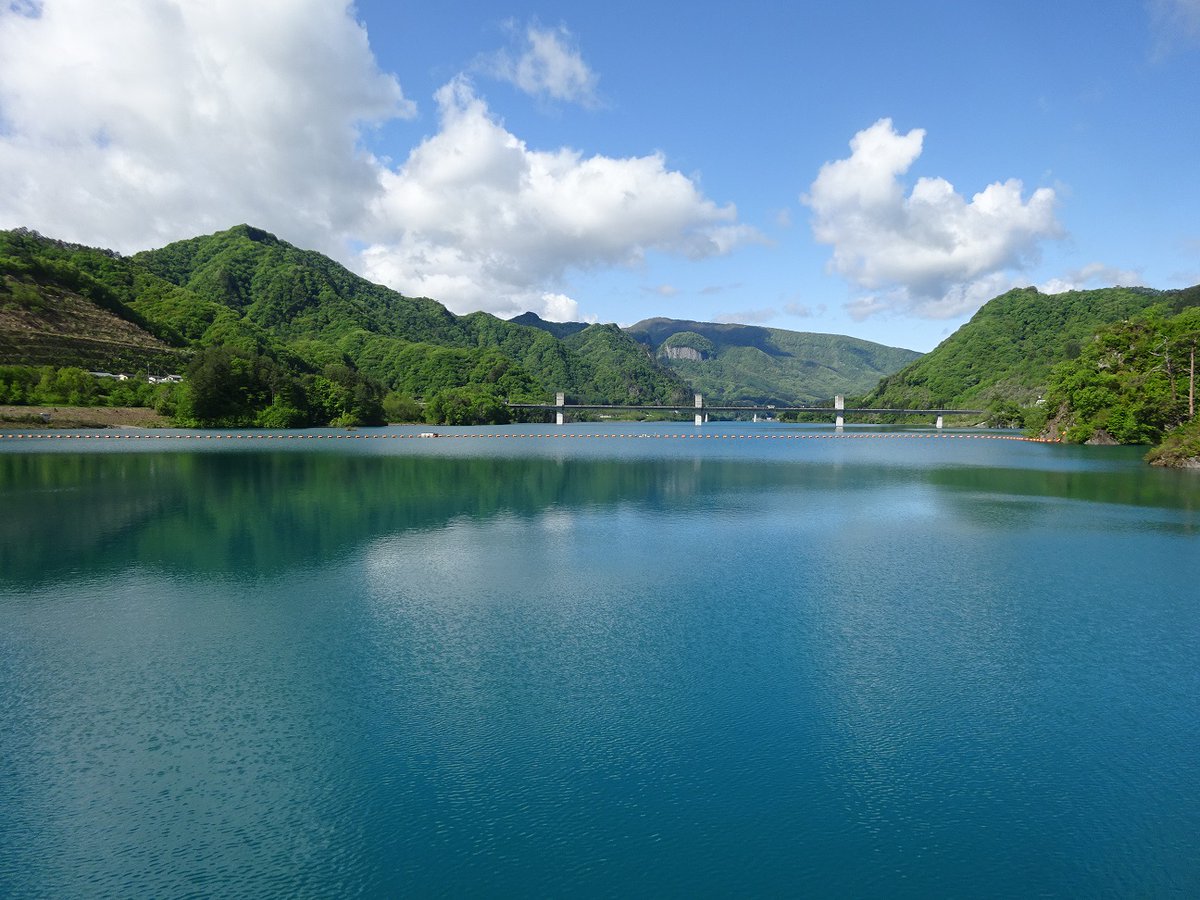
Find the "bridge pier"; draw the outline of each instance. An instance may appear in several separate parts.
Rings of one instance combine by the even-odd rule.
[[[943,429],[943,416],[939,414],[936,419],[936,429],[940,430]]]
[[[706,418],[703,407],[703,395],[697,392],[694,396],[695,415],[694,422],[697,427],[701,426]]]
[[[561,426],[565,424],[565,415],[562,408],[565,404],[565,394],[559,391],[556,395],[556,406],[560,408],[556,411],[556,425]]]
[[[837,395],[835,398],[835,429],[839,431],[843,430],[844,426],[844,419],[845,399],[843,395]]]

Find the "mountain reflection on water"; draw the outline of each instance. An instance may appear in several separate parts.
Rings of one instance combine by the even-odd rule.
[[[896,445],[895,459],[795,460],[708,457],[686,443],[681,454],[631,459],[529,456],[370,455],[315,452],[24,453],[0,453],[0,494],[7,514],[0,520],[0,581],[31,584],[82,570],[95,572],[136,559],[142,564],[187,573],[275,572],[325,562],[385,535],[441,527],[458,518],[483,519],[502,515],[533,516],[546,510],[627,505],[673,515],[699,514],[723,497],[749,502],[760,492],[793,497],[798,515],[805,514],[807,496],[834,493],[850,496],[916,484],[945,492],[949,501],[942,509],[977,521],[980,498],[1003,499],[1012,514],[1023,497],[1030,502],[1024,514],[1036,517],[1039,503],[1051,499],[1160,508],[1185,513],[1162,524],[1191,534],[1200,505],[1200,480],[1191,473],[1163,472],[1146,467],[1044,468],[971,464],[941,465],[916,464],[912,447]]]

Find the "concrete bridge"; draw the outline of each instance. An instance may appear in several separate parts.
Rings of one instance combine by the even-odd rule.
[[[813,415],[833,415],[836,428],[843,428],[846,416],[893,415],[921,415],[936,416],[935,428],[942,429],[945,415],[984,415],[987,411],[981,410],[941,408],[937,409],[853,408],[846,408],[843,395],[836,396],[834,407],[759,405],[705,405],[701,393],[694,394],[694,406],[670,405],[580,404],[569,404],[565,402],[565,393],[557,392],[555,404],[530,404],[512,403],[506,404],[512,409],[537,409],[556,412],[556,425],[564,425],[566,413],[571,410],[593,410],[674,412],[678,414],[684,409],[694,413],[695,425],[700,426],[706,421],[710,412],[757,413],[776,415],[780,413],[801,413]]]

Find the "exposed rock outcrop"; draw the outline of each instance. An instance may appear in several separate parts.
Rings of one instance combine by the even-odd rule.
[[[1084,442],[1086,445],[1101,446],[1110,446],[1117,445],[1119,442],[1112,437],[1105,429],[1097,429],[1094,433],[1091,438]]]
[[[682,359],[696,361],[701,361],[706,358],[704,353],[694,348],[685,346],[668,346],[663,348],[668,359],[677,360]]]

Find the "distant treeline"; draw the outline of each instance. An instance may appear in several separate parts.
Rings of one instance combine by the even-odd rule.
[[[385,390],[381,385],[346,366],[329,365],[320,373],[295,375],[267,356],[250,354],[226,347],[215,347],[198,354],[181,383],[150,383],[144,375],[133,375],[123,379],[89,372],[78,367],[0,366],[0,404],[39,406],[99,406],[152,408],[182,426],[289,428],[330,425],[339,427],[396,423],[420,423],[466,425],[511,421],[510,412],[500,399],[464,389],[441,390],[423,404],[402,393]]]

